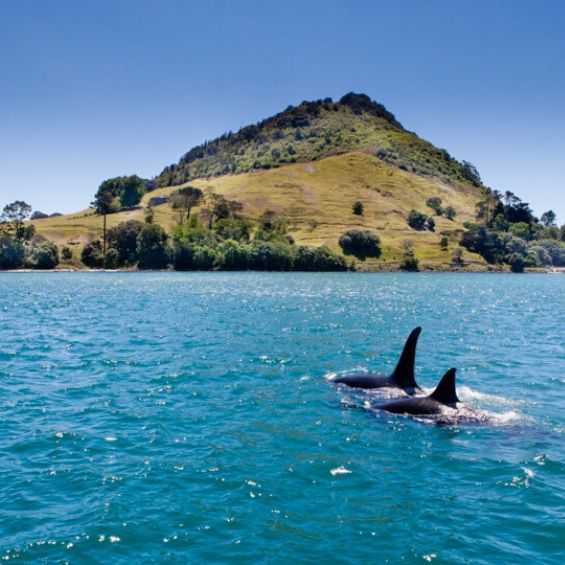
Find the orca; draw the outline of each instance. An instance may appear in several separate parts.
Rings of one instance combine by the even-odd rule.
[[[405,391],[407,394],[412,395],[417,392],[424,393],[416,383],[414,375],[415,352],[418,338],[421,331],[421,327],[416,327],[410,334],[405,344],[401,355],[394,371],[388,376],[376,374],[354,374],[341,376],[333,379],[332,382],[346,385],[353,388],[372,389],[388,387],[399,388]]]
[[[444,375],[435,389],[430,395],[421,397],[406,398],[388,402],[374,406],[377,409],[398,414],[423,415],[439,415],[447,413],[446,407],[457,410],[457,403],[460,402],[457,396],[455,386],[455,377],[456,369],[451,367]]]

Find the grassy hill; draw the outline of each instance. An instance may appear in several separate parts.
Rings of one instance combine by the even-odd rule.
[[[401,258],[403,245],[410,241],[423,267],[445,266],[449,263],[464,221],[473,221],[476,203],[483,198],[483,187],[466,164],[453,160],[445,150],[439,149],[404,129],[391,113],[363,95],[346,95],[338,104],[327,100],[300,104],[266,120],[192,149],[176,164],[166,168],[154,181],[157,188],[144,196],[141,208],[108,215],[108,227],[129,219],[143,219],[143,208],[154,196],[165,196],[188,184],[223,195],[244,204],[243,217],[256,221],[265,211],[272,211],[288,219],[289,232],[298,244],[317,246],[324,244],[339,252],[338,238],[347,229],[359,227],[373,230],[382,240],[383,254],[380,258],[357,263],[358,267],[372,269],[394,266]],[[87,241],[101,236],[103,220],[89,209],[75,214],[34,221],[37,232],[61,245],[67,245],[78,251]],[[426,206],[426,200],[434,196],[441,197],[443,206],[452,206],[457,213],[453,221],[437,216],[435,232],[413,230],[406,222],[412,208],[433,216],[432,210]],[[175,215],[169,203],[154,207],[155,220],[168,230],[175,225]],[[352,206],[356,200],[364,204],[363,216],[353,215]],[[449,250],[440,250],[439,241],[446,234],[450,239]],[[485,263],[478,256],[465,252],[465,259]]]
[[[422,175],[440,178],[447,182],[471,180],[466,167],[451,157],[447,151],[436,147],[403,128],[396,118],[381,105],[373,101],[366,95],[349,93],[335,103],[328,99],[302,103],[296,107],[290,106],[284,111],[260,122],[243,128],[236,133],[229,132],[214,140],[192,148],[177,163],[166,167],[156,179],[157,186],[178,185],[197,178],[235,174],[261,169],[268,169],[291,163],[312,161],[335,155],[361,150],[375,154],[381,159],[407,171]]]

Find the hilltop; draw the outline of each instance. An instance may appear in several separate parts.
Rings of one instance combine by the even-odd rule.
[[[242,173],[262,169],[269,169],[292,163],[313,161],[353,151],[364,151],[375,155],[382,160],[414,174],[439,178],[447,182],[460,181],[470,181],[479,185],[475,172],[466,164],[453,159],[445,149],[439,149],[405,129],[385,107],[363,94],[348,93],[335,103],[329,98],[310,102],[306,101],[295,107],[291,105],[285,110],[254,125],[246,126],[235,133],[229,132],[215,139],[192,148],[177,163],[166,167],[155,180],[158,187],[182,184],[194,179]]]
[[[329,99],[301,103],[260,122],[226,134],[191,149],[175,164],[168,166],[152,180],[146,182],[146,192],[139,207],[108,215],[108,228],[130,219],[143,220],[144,210],[152,200],[155,221],[171,233],[175,223],[175,214],[167,200],[177,189],[190,185],[243,203],[242,217],[256,223],[265,212],[272,212],[286,220],[289,234],[297,244],[312,246],[326,245],[341,254],[337,241],[345,231],[352,228],[370,229],[382,239],[381,257],[357,263],[358,267],[368,269],[395,268],[407,246],[411,246],[424,267],[448,268],[466,222],[474,221],[476,204],[483,199],[486,191],[473,165],[455,160],[445,149],[439,149],[404,128],[394,115],[366,95],[349,93],[336,102]],[[35,221],[37,232],[61,245],[68,245],[78,252],[85,243],[102,235],[102,220],[90,208],[78,213]],[[415,230],[406,223],[413,209],[435,218],[435,230]],[[451,219],[435,214],[426,203],[431,198],[440,198],[443,208],[450,207],[454,213]],[[462,257],[479,265],[486,264],[480,256],[465,250]],[[353,214],[352,207],[355,202],[363,203],[363,215]],[[448,239],[448,245],[439,246],[442,239]]]

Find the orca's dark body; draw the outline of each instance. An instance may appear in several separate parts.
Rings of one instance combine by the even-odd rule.
[[[333,380],[334,383],[343,384],[353,388],[372,389],[388,387],[399,388],[405,391],[407,394],[412,395],[418,392],[422,392],[416,383],[414,375],[415,353],[418,338],[421,331],[421,327],[416,327],[410,334],[405,344],[401,355],[395,369],[389,376],[376,374],[354,374],[341,376]]]
[[[456,369],[452,368],[445,373],[433,393],[427,396],[422,397],[406,398],[388,402],[375,406],[375,408],[389,412],[399,414],[422,415],[432,415],[445,413],[445,406],[456,410],[459,400],[456,394],[455,383],[455,377]]]

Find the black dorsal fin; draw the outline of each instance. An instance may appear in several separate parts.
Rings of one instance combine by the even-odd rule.
[[[409,388],[417,388],[414,375],[415,354],[417,341],[421,331],[421,327],[416,327],[410,334],[405,344],[401,355],[394,371],[390,376],[391,378],[397,386],[404,389]]]
[[[459,402],[456,392],[455,383],[455,377],[456,369],[451,367],[444,375],[434,391],[430,396],[430,398],[447,405],[451,405]]]

